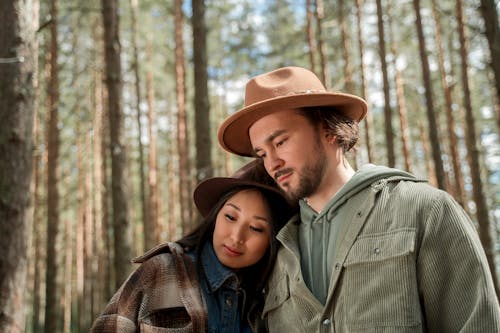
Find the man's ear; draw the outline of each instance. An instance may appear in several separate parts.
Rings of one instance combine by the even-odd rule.
[[[324,137],[326,141],[328,144],[332,144],[335,143],[336,139],[336,136],[330,131],[325,130],[324,133]]]

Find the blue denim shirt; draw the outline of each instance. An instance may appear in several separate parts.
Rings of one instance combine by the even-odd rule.
[[[246,318],[241,319],[241,315],[240,310],[245,298],[245,293],[243,289],[239,288],[238,276],[229,268],[221,264],[216,255],[211,242],[207,242],[204,246],[201,255],[202,266],[206,276],[200,281],[208,311],[208,332],[211,333],[219,332],[224,333],[250,333],[252,332]],[[195,254],[191,251],[190,256],[194,257]]]

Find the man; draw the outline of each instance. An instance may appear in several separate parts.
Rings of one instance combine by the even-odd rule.
[[[224,149],[242,156],[257,156],[262,160],[267,171],[292,200],[299,200],[300,214],[288,222],[277,236],[282,245],[268,288],[263,315],[271,332],[500,332],[500,308],[485,255],[473,224],[458,204],[446,193],[432,187],[408,173],[395,169],[370,165],[355,171],[345,158],[358,139],[358,123],[366,116],[367,106],[363,99],[349,94],[327,92],[313,72],[297,67],[286,67],[254,77],[246,86],[245,107],[225,120],[218,130],[219,142]]]

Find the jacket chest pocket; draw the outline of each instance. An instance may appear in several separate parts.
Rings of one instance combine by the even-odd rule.
[[[381,234],[371,235],[359,238],[353,245],[344,264],[343,283],[341,296],[345,304],[347,324],[354,328],[420,326],[420,307],[418,299],[418,289],[416,273],[415,253],[415,241],[416,231],[412,229],[406,229]]]

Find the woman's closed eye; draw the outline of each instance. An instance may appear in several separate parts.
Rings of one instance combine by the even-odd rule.
[[[256,232],[262,233],[263,231],[264,233],[264,229],[260,227],[252,226],[250,226],[250,229]]]
[[[225,216],[227,220],[231,221],[235,221],[236,219],[237,218],[232,215],[228,213],[227,213],[223,216]]]

